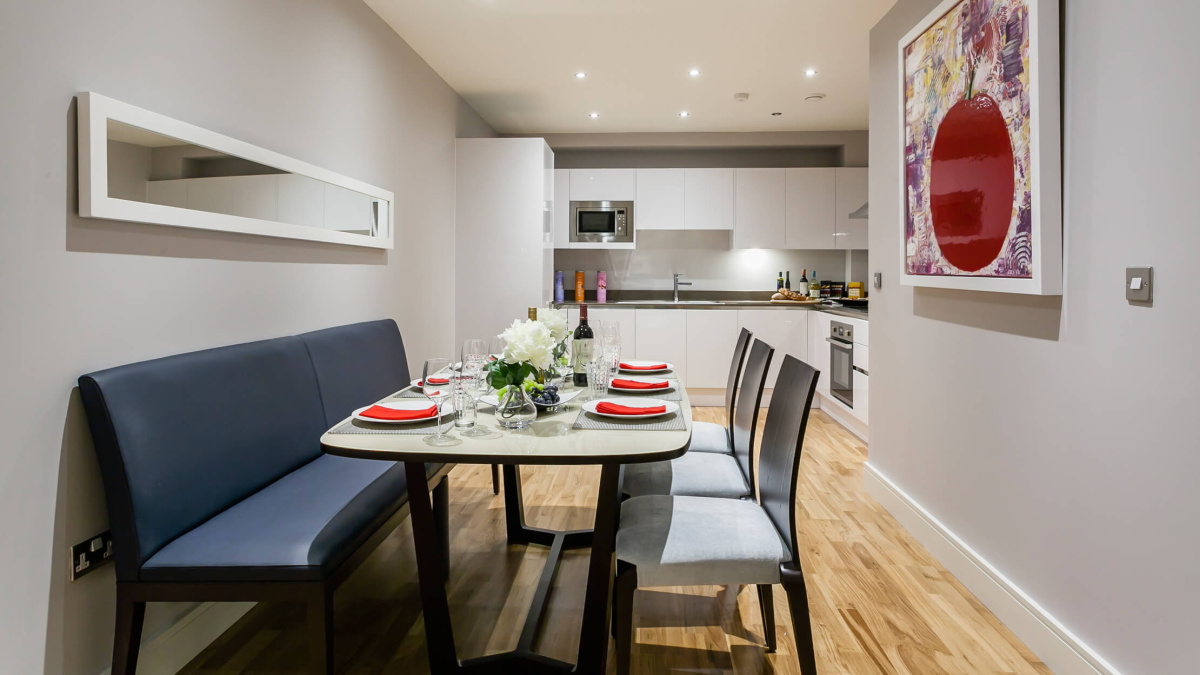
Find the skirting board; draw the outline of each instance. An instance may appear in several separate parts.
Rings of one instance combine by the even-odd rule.
[[[137,671],[139,675],[173,675],[178,672],[257,604],[250,602],[207,602],[201,604],[177,622],[142,644],[140,649]],[[106,668],[101,675],[111,675],[111,668]]]
[[[1007,578],[868,462],[864,465],[863,480],[865,490],[889,512],[914,537],[1057,675],[1121,675],[1115,668],[1075,636],[1036,602]]]

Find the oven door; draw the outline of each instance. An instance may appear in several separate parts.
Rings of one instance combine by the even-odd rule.
[[[588,243],[612,243],[633,242],[632,203],[601,201],[599,202],[572,202],[570,211],[571,217],[570,241]]]
[[[830,394],[847,406],[853,409],[853,375],[854,371],[853,354],[853,343],[840,340],[831,337],[826,339],[830,346],[830,369],[831,373],[830,382]]]

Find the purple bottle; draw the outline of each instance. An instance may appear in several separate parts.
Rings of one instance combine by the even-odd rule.
[[[555,303],[564,303],[564,271],[556,271],[554,277],[554,299]]]

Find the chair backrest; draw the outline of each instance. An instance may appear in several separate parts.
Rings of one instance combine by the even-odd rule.
[[[349,416],[355,409],[372,404],[408,385],[411,379],[402,337],[395,321],[387,319],[335,327],[302,334],[298,337],[305,343],[316,374],[325,415],[325,426],[331,427]]]
[[[798,551],[795,509],[800,461],[805,433],[813,398],[820,372],[791,355],[785,355],[773,392],[764,428],[760,453],[758,486],[760,503],[788,546],[793,562],[798,562]]]
[[[730,430],[734,454],[750,486],[754,485],[753,451],[762,396],[774,349],[766,343],[757,339],[753,341],[741,380],[741,390],[736,402]]]
[[[319,439],[327,427],[316,377],[304,342],[298,337],[287,337],[173,356],[109,369],[80,377],[79,384],[105,486],[119,580],[135,580],[142,563],[169,542],[321,454]]]
[[[738,382],[741,376],[746,355],[753,333],[749,330],[743,327],[739,334],[730,366],[725,395],[725,401],[729,430],[733,427],[734,408],[737,395]]]

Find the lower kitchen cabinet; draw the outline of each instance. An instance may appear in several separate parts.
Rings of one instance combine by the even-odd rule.
[[[785,354],[790,354],[801,360],[809,360],[809,316],[820,313],[802,310],[764,310],[737,310],[738,325],[753,332],[755,339],[761,340],[772,346],[775,351],[767,378],[766,387],[773,388]]]
[[[726,388],[729,368],[737,341],[739,312],[730,310],[686,310],[686,322],[687,386],[695,388]]]
[[[685,386],[692,386],[689,377],[689,367],[687,341],[688,336],[687,315],[691,312],[675,309],[637,309],[636,314],[635,359],[662,360],[673,363],[678,380]],[[715,313],[722,310],[710,310]]]
[[[817,392],[826,398],[830,397],[829,380],[829,375],[831,363],[830,347],[826,340],[830,334],[832,315],[824,312],[814,311],[810,313],[808,330],[809,334],[808,347],[808,363],[822,374],[818,379]]]

